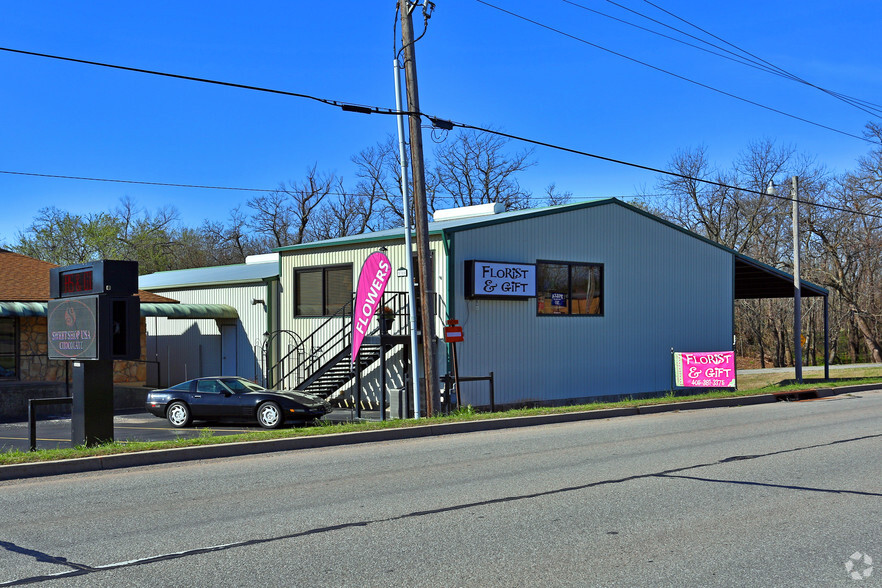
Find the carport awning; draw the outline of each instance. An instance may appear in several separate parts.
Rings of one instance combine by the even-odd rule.
[[[172,303],[142,303],[140,305],[140,317],[158,317],[188,319],[238,319],[238,311],[232,306],[220,304],[194,304]],[[45,317],[47,313],[47,302],[0,302],[0,317]]]
[[[221,304],[188,304],[180,303],[176,304],[166,303],[140,303],[140,313],[142,317],[161,317],[173,319],[235,319],[239,316],[237,310],[232,306]]]
[[[734,299],[794,298],[794,276],[740,254],[736,254],[735,261]],[[829,294],[826,289],[801,279],[800,297],[825,297]]]

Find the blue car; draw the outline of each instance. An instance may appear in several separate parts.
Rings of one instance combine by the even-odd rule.
[[[303,422],[317,419],[331,411],[331,405],[322,398],[299,391],[283,391],[269,390],[241,377],[205,377],[187,381],[167,389],[148,392],[146,410],[157,417],[168,419],[171,425],[177,428],[187,427],[195,420],[232,421],[257,421],[260,426],[269,429],[279,428],[284,422]]]

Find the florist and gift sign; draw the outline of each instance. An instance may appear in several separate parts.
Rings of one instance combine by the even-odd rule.
[[[728,388],[736,388],[736,382],[735,355],[733,351],[725,352],[699,352],[687,353],[677,352],[673,354],[674,358],[675,380],[676,386],[683,387]]]
[[[471,260],[466,260],[465,269],[466,298],[522,299],[536,296],[536,264],[527,264]]]

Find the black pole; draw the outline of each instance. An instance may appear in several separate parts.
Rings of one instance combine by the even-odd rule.
[[[36,451],[37,447],[36,436],[36,417],[33,399],[30,399],[28,403],[28,416],[29,438],[29,451]]]
[[[490,374],[489,386],[490,400],[490,404],[491,412],[496,412],[495,402],[494,379],[494,372],[491,371]]]
[[[388,332],[385,319],[381,319],[380,344],[380,392],[380,399],[381,421],[385,421],[386,407],[386,350],[386,346],[384,342],[387,331]]]
[[[828,296],[824,296],[824,313],[823,317],[824,323],[824,377],[826,381],[830,379],[829,370],[830,361],[829,354],[830,351],[829,346],[829,311]]]

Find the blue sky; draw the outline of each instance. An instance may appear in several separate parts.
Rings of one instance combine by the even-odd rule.
[[[298,178],[314,164],[355,184],[351,156],[396,132],[394,117],[349,113],[308,100],[219,87],[0,52],[0,171],[269,189]],[[863,141],[764,110],[683,81],[509,15],[474,0],[438,0],[426,36],[416,44],[421,108],[427,113],[648,166],[664,167],[676,150],[705,144],[713,161],[725,168],[749,142],[766,138],[794,146],[835,171],[847,170],[872,147]],[[156,2],[152,3],[7,0],[0,21],[0,46],[272,88],[349,102],[394,108],[392,73],[394,2]],[[661,0],[655,4],[819,86],[882,104],[882,49],[877,39],[882,7],[878,0],[710,3],[691,0]],[[859,136],[870,115],[807,86],[714,57],[618,23],[563,1],[490,0],[493,4],[608,49],[730,93]],[[0,242],[11,242],[42,207],[51,206],[82,213],[113,209],[125,195],[151,210],[168,205],[178,207],[185,225],[198,226],[204,219],[221,220],[252,193],[142,186],[29,177],[0,173]],[[654,174],[537,147],[533,166],[520,180],[538,196],[551,181],[578,198],[630,195],[655,186]],[[582,6],[661,29],[605,0],[575,0]],[[687,29],[643,0],[620,0],[621,5]]]

